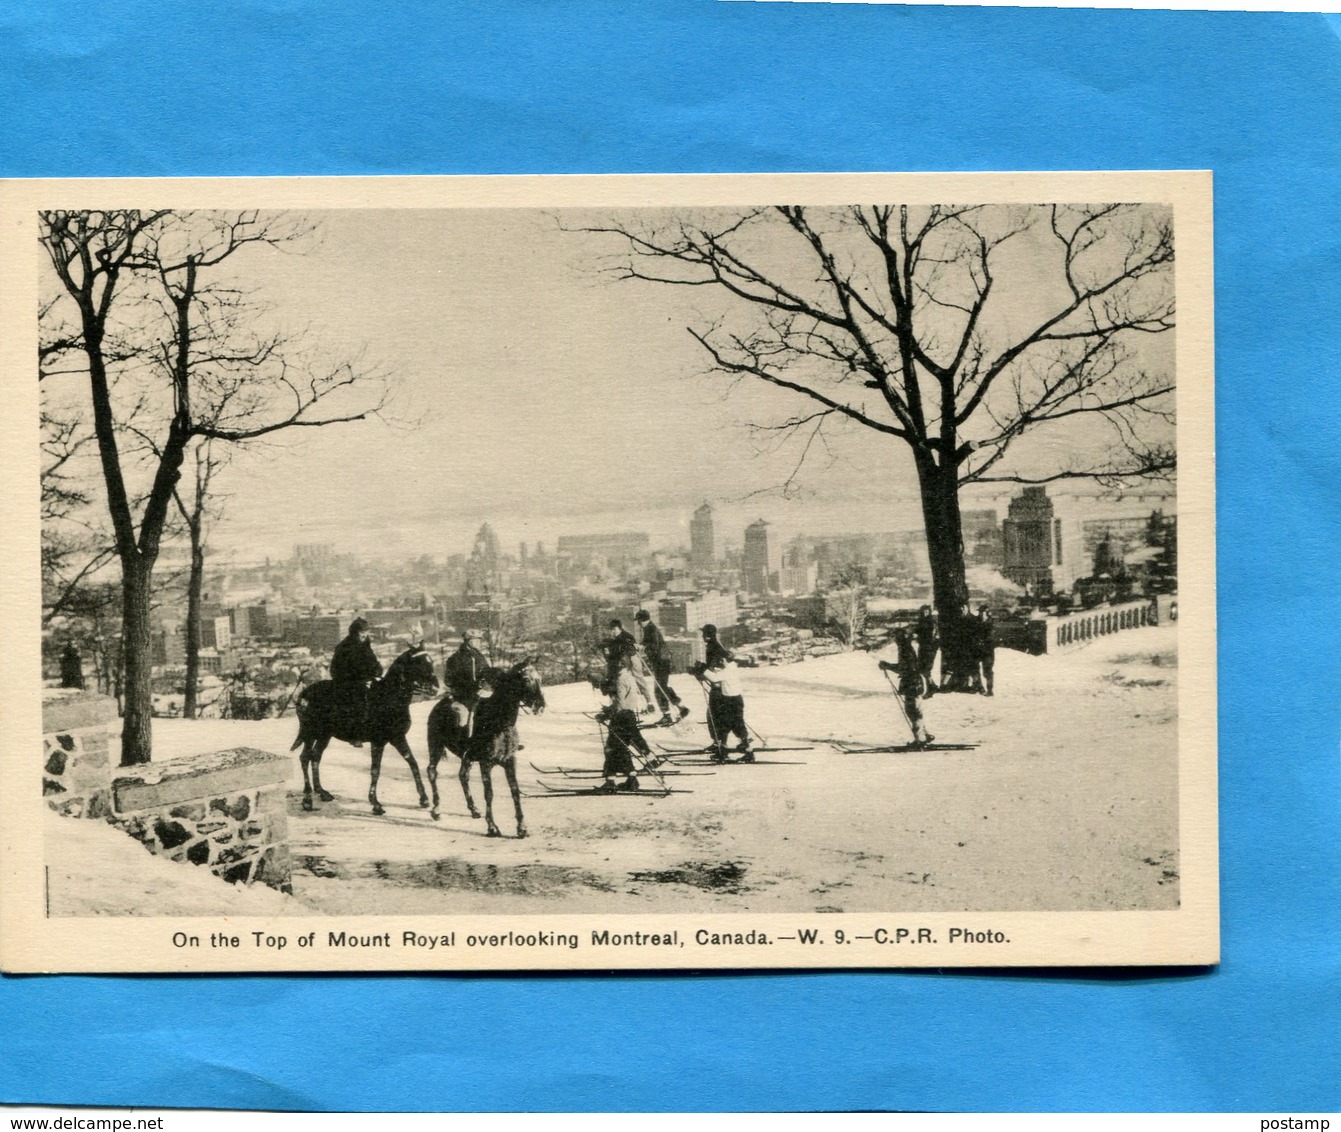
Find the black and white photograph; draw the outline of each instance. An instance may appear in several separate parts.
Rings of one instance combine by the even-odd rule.
[[[4,194],[6,467],[32,508],[11,516],[5,609],[32,681],[5,691],[20,741],[4,766],[5,970],[182,970],[1005,966],[1214,962],[1217,955],[1210,177],[1198,173],[1033,174],[9,183]]]

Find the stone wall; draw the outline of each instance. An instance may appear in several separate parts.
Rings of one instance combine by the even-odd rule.
[[[291,863],[287,840],[287,781],[292,769],[289,759],[252,748],[238,748],[119,771],[112,780],[113,806],[112,821],[152,851],[171,859],[209,867],[215,874],[232,883],[263,883],[286,892],[290,890]]]
[[[118,717],[117,702],[111,697],[90,693],[59,690],[46,690],[43,699],[43,793],[50,807],[63,815],[78,818],[108,818],[111,811],[109,748],[110,727]]]

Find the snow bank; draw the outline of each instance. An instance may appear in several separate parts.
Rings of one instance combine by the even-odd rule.
[[[263,885],[244,887],[227,884],[204,867],[182,864],[152,855],[126,834],[101,821],[68,819],[49,812],[45,817],[46,860],[49,867],[50,913],[54,916],[141,915],[189,916],[218,915],[249,916],[297,915],[310,911],[294,898]]]

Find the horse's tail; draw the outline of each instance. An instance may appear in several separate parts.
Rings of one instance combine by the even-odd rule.
[[[445,732],[451,721],[451,710],[449,698],[444,697],[435,704],[429,715],[427,729],[427,746],[430,763],[437,763],[449,749],[445,740]],[[448,718],[443,718],[444,712]]]
[[[291,746],[290,751],[296,750],[306,742],[305,710],[308,705],[308,693],[310,689],[310,685],[301,690],[294,699],[294,707],[299,726],[298,734]]]

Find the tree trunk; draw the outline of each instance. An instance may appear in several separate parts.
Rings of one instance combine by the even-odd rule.
[[[953,467],[941,468],[930,456],[917,458],[917,466],[933,589],[933,600],[936,611],[943,623],[958,616],[969,599],[967,583],[958,489],[957,470]]]
[[[124,666],[124,707],[120,766],[138,765],[150,762],[152,745],[151,722],[152,717],[150,605],[151,566],[137,561],[123,562],[124,607],[123,612],[122,651]]]
[[[199,658],[202,634],[201,619],[201,600],[203,587],[204,551],[198,528],[194,525],[191,529],[191,561],[189,578],[185,646],[185,677],[183,718],[196,719],[197,710],[199,675]]]

